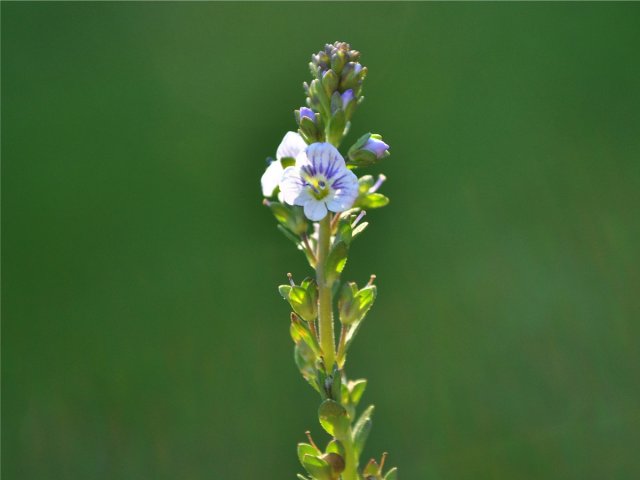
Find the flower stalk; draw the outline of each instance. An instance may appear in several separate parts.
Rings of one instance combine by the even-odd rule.
[[[360,54],[344,42],[335,42],[313,55],[310,67],[313,78],[305,87],[307,105],[294,111],[299,131],[286,134],[261,179],[264,202],[276,218],[279,230],[304,253],[316,276],[296,284],[289,273],[289,284],[279,285],[279,292],[292,308],[290,332],[294,345],[294,360],[303,377],[320,395],[319,423],[331,439],[323,450],[306,432],[310,443],[298,443],[298,457],[307,475],[298,475],[298,480],[397,480],[397,468],[383,472],[385,453],[379,465],[373,458],[362,469],[360,459],[372,424],[373,404],[357,413],[367,382],[363,379],[349,380],[345,371],[348,350],[376,298],[375,275],[360,289],[355,282],[342,281],[341,277],[353,242],[369,225],[363,219],[367,211],[386,206],[390,200],[378,191],[387,177],[381,174],[376,182],[371,175],[357,176],[353,171],[375,164],[389,156],[389,148],[380,135],[369,133],[361,136],[347,151],[345,156],[338,150],[351,126],[351,120],[362,99],[362,85],[368,70],[360,64]],[[338,313],[340,336],[336,347],[334,310]]]

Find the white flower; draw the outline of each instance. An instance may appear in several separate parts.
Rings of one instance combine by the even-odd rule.
[[[276,152],[276,160],[270,163],[261,178],[262,192],[265,197],[271,197],[275,189],[278,185],[281,179],[284,170],[281,163],[281,159],[287,157],[296,158],[299,153],[303,151],[307,147],[306,143],[298,133],[290,131],[286,133]]]
[[[285,168],[280,185],[283,202],[292,205],[303,206],[306,217],[313,221],[318,221],[324,218],[329,210],[335,212],[345,211],[352,207],[358,195],[358,180],[355,174],[347,168],[344,159],[336,148],[328,143],[315,143],[310,145],[296,157],[296,165]]]

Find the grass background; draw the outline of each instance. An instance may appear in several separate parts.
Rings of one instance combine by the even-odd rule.
[[[318,399],[294,369],[286,307],[275,290],[288,270],[300,278],[310,271],[260,204],[259,177],[285,131],[295,128],[292,110],[302,104],[309,57],[327,41],[346,40],[359,50],[370,72],[365,88],[366,100],[354,119],[352,138],[368,130],[383,133],[394,154],[383,166],[392,205],[367,217],[373,224],[353,251],[345,276],[360,282],[377,273],[380,297],[351,352],[349,374],[371,380],[365,399],[378,407],[365,457],[388,450],[403,479],[632,479],[640,477],[640,347],[640,220],[640,4],[421,3],[2,3],[2,334],[2,468],[4,479],[287,479],[299,471],[294,448],[307,428],[323,439],[315,414]]]

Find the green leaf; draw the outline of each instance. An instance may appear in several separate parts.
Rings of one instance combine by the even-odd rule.
[[[303,466],[312,477],[317,480],[332,480],[332,470],[330,466],[326,461],[319,457],[307,454],[303,456],[302,463]]]
[[[354,300],[354,296],[357,295],[357,285],[353,282],[346,282],[342,287],[338,299],[339,319],[341,323],[348,325],[355,322],[358,311],[357,304]]]
[[[352,234],[352,239],[354,239],[366,229],[369,224],[368,222],[361,222],[353,229]]]
[[[300,474],[297,474],[297,478],[300,480],[313,480],[311,479],[310,479]]]
[[[321,350],[316,338],[315,337],[302,322],[298,316],[292,313],[291,316],[291,333],[292,337],[296,343],[300,340],[304,341],[311,349],[316,356],[321,356]]]
[[[281,296],[286,300],[288,300],[289,294],[290,291],[292,287],[289,285],[283,284],[285,285],[280,285],[278,288],[278,290]]]
[[[353,431],[354,439],[354,447],[358,455],[362,452],[372,426],[372,421],[370,417],[363,420],[365,421],[360,422],[355,426]]]
[[[365,390],[367,385],[367,379],[361,379],[350,382],[350,400],[353,405],[356,406],[358,405]]]
[[[288,299],[290,304],[295,313],[296,313],[305,320],[309,322],[315,320],[317,313],[317,299],[316,301],[308,294],[306,289],[300,286],[294,286],[290,288]]]
[[[329,399],[323,401],[319,408],[318,414],[321,425],[329,434],[339,439],[343,437],[347,434],[350,424],[346,409],[341,405],[333,400]]]
[[[266,202],[269,208],[279,223],[288,230],[295,235],[300,235],[304,233],[308,230],[308,224],[305,218],[302,208],[297,206],[290,206],[277,202]]]
[[[359,197],[356,203],[357,206],[364,209],[371,209],[380,208],[386,206],[389,202],[389,198],[382,194],[378,193],[372,193]]]
[[[358,179],[359,187],[359,194],[361,195],[366,194],[375,183],[375,178],[371,175],[364,175]]]
[[[338,224],[335,238],[335,242],[344,242],[348,246],[352,239],[351,215],[340,219]]]
[[[342,397],[341,399],[342,387],[342,375],[336,364],[334,364],[334,369],[331,376],[331,398],[335,400],[341,404]]]
[[[360,416],[356,422],[354,426],[354,431],[358,429],[362,428],[362,424],[367,421],[366,420],[371,418],[375,408],[373,404],[369,406],[365,410]]]
[[[396,466],[388,471],[384,477],[384,480],[397,480],[398,476],[397,475],[398,470]]]
[[[294,351],[294,360],[300,372],[305,380],[319,393],[321,393],[321,391],[316,378],[316,371],[314,367],[315,356],[307,344],[300,340],[295,346]]]
[[[315,447],[309,444],[305,443],[298,443],[297,449],[297,453],[300,463],[302,464],[305,455],[315,456],[319,456],[323,453]]]
[[[333,114],[329,120],[327,128],[327,140],[334,145],[338,146],[343,136],[345,130],[346,124],[346,118],[343,110],[338,108]]]
[[[363,474],[365,477],[369,475],[376,477],[378,476],[379,472],[379,466],[375,460],[376,459],[371,459],[365,467],[363,471]]]
[[[372,306],[376,298],[377,294],[377,288],[374,284],[369,286],[365,287],[358,292],[354,300],[357,304],[358,314],[357,321],[361,321],[365,316]]]
[[[345,456],[345,450],[343,444],[339,440],[333,439],[327,444],[327,446],[325,450],[326,453],[335,453],[343,457]]]
[[[328,256],[325,266],[325,278],[328,283],[332,283],[338,279],[346,264],[348,252],[348,246],[342,241],[335,243]]]

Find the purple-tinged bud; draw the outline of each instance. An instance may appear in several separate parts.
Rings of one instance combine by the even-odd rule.
[[[349,89],[342,93],[341,97],[343,106],[343,109],[346,109],[349,103],[354,100],[355,96],[353,90]]]
[[[362,148],[363,150],[367,150],[375,154],[378,159],[382,158],[388,154],[389,145],[382,141],[381,137],[378,135],[372,135],[366,142]]]
[[[309,118],[309,119],[315,123],[316,119],[316,115],[314,111],[312,109],[305,107],[301,107],[300,110],[300,120],[305,117]]]

